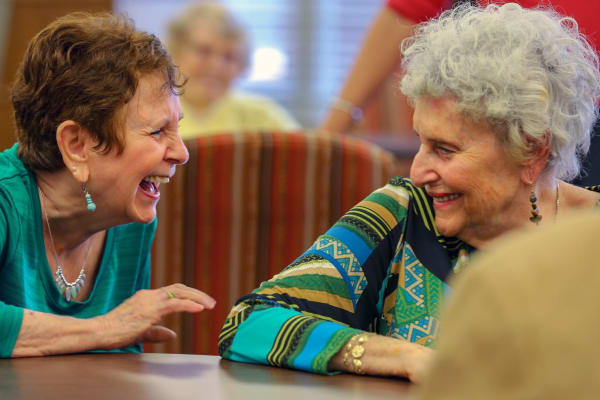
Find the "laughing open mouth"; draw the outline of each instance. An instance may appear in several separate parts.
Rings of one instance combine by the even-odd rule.
[[[169,183],[169,177],[157,176],[147,176],[141,181],[139,185],[142,190],[152,196],[156,196],[160,194],[159,187],[160,183]]]

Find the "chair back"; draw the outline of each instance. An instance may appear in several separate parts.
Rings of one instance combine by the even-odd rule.
[[[391,154],[374,145],[350,137],[335,138],[306,133],[236,133],[202,137],[186,141],[190,156],[188,163],[180,168],[169,184],[161,185],[161,199],[158,206],[158,225],[152,256],[152,287],[160,287],[177,281],[198,288],[217,299],[216,309],[195,315],[173,315],[165,323],[179,334],[179,341],[146,347],[150,351],[216,354],[218,335],[228,312],[239,297],[250,292],[299,256],[346,211],[395,174],[396,162]]]

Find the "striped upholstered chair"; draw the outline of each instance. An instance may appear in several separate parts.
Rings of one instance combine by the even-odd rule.
[[[195,316],[183,315],[172,316],[164,323],[179,333],[179,339],[174,342],[146,347],[146,351],[216,354],[218,334],[228,312],[237,298],[247,293],[291,262],[307,248],[347,210],[395,174],[396,163],[392,155],[373,145],[355,139],[319,137],[308,133],[262,133],[258,134],[227,134],[186,141],[190,154],[189,162],[178,170],[171,183],[161,186],[161,200],[158,207],[159,223],[153,251],[152,287],[158,287],[175,282],[181,282],[205,291],[217,299],[216,309]]]

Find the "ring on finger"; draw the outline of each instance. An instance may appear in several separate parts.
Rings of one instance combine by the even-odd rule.
[[[167,294],[170,299],[174,299],[175,297],[175,296],[172,291],[167,291]]]

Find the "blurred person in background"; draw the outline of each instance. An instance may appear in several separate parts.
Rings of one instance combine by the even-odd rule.
[[[236,81],[248,67],[250,54],[250,46],[247,32],[237,19],[219,2],[205,1],[190,6],[178,17],[169,24],[167,46],[176,63],[188,79],[181,101],[185,117],[180,126],[180,134],[185,139],[208,134],[231,132],[282,131],[292,131],[300,129],[299,125],[289,113],[273,101],[263,96],[240,92],[233,88]]]
[[[533,229],[505,237],[476,259],[468,271],[453,282],[455,290],[442,317],[440,338],[435,356],[417,397],[422,400],[505,399],[596,399],[600,390],[600,349],[595,339],[600,335],[600,291],[600,260],[597,249],[600,232],[600,215],[597,210],[577,214],[556,224],[539,230]],[[507,254],[511,254],[511,261],[507,263]]]
[[[442,11],[462,3],[469,3],[469,0],[387,0],[385,5],[371,24],[352,67],[337,97],[331,104],[318,130],[326,134],[338,134],[347,132],[362,114],[362,109],[387,78],[396,70],[401,60],[400,43],[411,35],[416,24],[426,21],[436,16]],[[588,37],[591,43],[597,50],[600,46],[600,2],[584,0],[518,0],[514,1],[524,7],[532,8],[539,6],[550,5],[562,15],[573,17],[579,26],[579,30]],[[587,158],[584,162],[581,175],[572,182],[582,186],[596,185],[600,180],[600,136],[600,124],[596,126],[591,148]],[[470,3],[485,5],[497,2],[502,5],[503,1],[483,0],[475,0]]]

